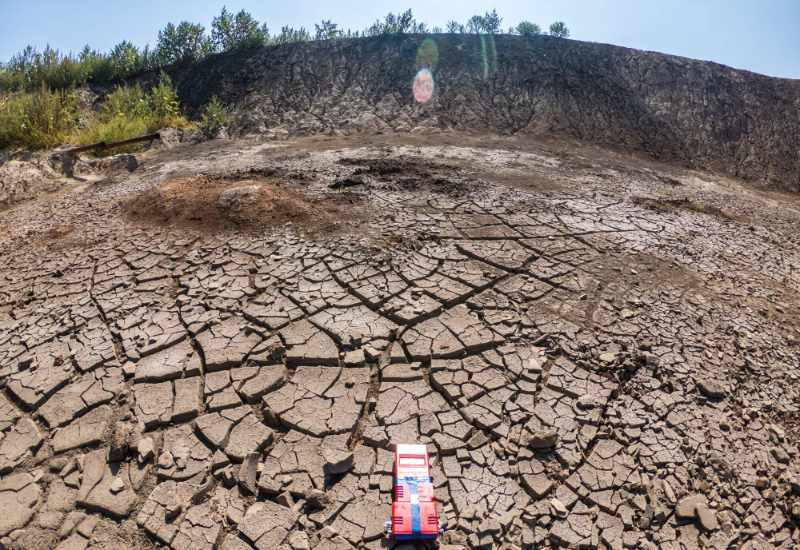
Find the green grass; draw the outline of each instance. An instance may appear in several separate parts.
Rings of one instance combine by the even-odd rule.
[[[55,92],[42,88],[36,92],[16,93],[0,98],[0,148],[16,148],[39,149],[54,147],[66,141],[76,126],[78,112],[77,103],[73,94],[69,92]]]
[[[35,92],[20,92],[0,97],[0,148],[47,149],[66,143],[86,145],[102,142],[106,143],[126,140],[144,135],[165,127],[189,128],[196,127],[181,114],[178,96],[168,76],[162,74],[159,84],[147,92],[138,85],[118,87],[108,95],[98,112],[81,113],[89,122],[79,126],[77,100],[72,92],[55,92],[43,87]],[[118,152],[109,150],[105,154]]]

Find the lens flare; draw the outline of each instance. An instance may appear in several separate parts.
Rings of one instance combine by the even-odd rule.
[[[435,87],[433,75],[429,69],[423,68],[417,72],[413,82],[412,89],[415,101],[419,103],[425,103],[431,100],[433,96]]]
[[[494,38],[492,35],[480,35],[481,56],[483,72],[483,78],[486,79],[495,72],[497,64],[497,53]]]
[[[416,64],[416,68],[428,68],[431,70],[435,70],[439,60],[439,53],[437,43],[431,38],[427,36],[420,45],[417,51]]]

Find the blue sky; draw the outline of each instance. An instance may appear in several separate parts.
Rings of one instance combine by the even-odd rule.
[[[321,19],[331,19],[343,27],[361,29],[388,12],[412,8],[417,18],[431,24],[443,25],[449,19],[465,20],[473,14],[496,8],[503,18],[503,28],[526,18],[545,27],[558,18],[565,21],[576,39],[608,43],[714,61],[735,67],[775,76],[800,79],[800,0],[537,0],[526,3],[510,0],[498,0],[490,3],[471,0],[453,2],[408,0],[402,3],[379,0],[334,3],[322,0],[260,1],[160,0],[0,0],[0,60],[5,60],[29,43],[41,48],[48,43],[60,49],[78,51],[86,42],[96,48],[106,50],[125,38],[139,45],[155,43],[158,30],[170,21],[191,20],[208,26],[224,3],[232,12],[244,8],[275,31],[285,24],[310,28]]]

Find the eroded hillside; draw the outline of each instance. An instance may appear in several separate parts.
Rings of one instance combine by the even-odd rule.
[[[271,135],[357,132],[394,129],[403,131],[426,127],[527,134],[562,135],[592,143],[646,153],[654,158],[772,184],[783,189],[800,190],[800,82],[767,77],[701,61],[607,45],[544,37],[526,38],[503,35],[400,35],[375,38],[285,45],[213,56],[194,66],[173,70],[183,99],[198,109],[214,94],[237,106],[236,131]],[[432,100],[418,105],[410,91],[416,73],[423,68],[431,69],[436,88]]]

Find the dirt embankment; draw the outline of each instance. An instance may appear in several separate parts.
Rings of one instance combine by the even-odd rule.
[[[531,39],[509,36],[443,35],[407,35],[277,46],[213,56],[195,66],[174,68],[173,74],[182,97],[191,108],[198,109],[214,94],[235,107],[234,131],[279,136],[302,134],[456,129],[565,136],[605,146],[646,153],[651,157],[768,183],[777,188],[800,190],[800,81],[772,78],[707,62],[601,44],[542,37]],[[411,86],[419,69],[430,68],[434,79],[434,96],[424,104],[416,103]]]

